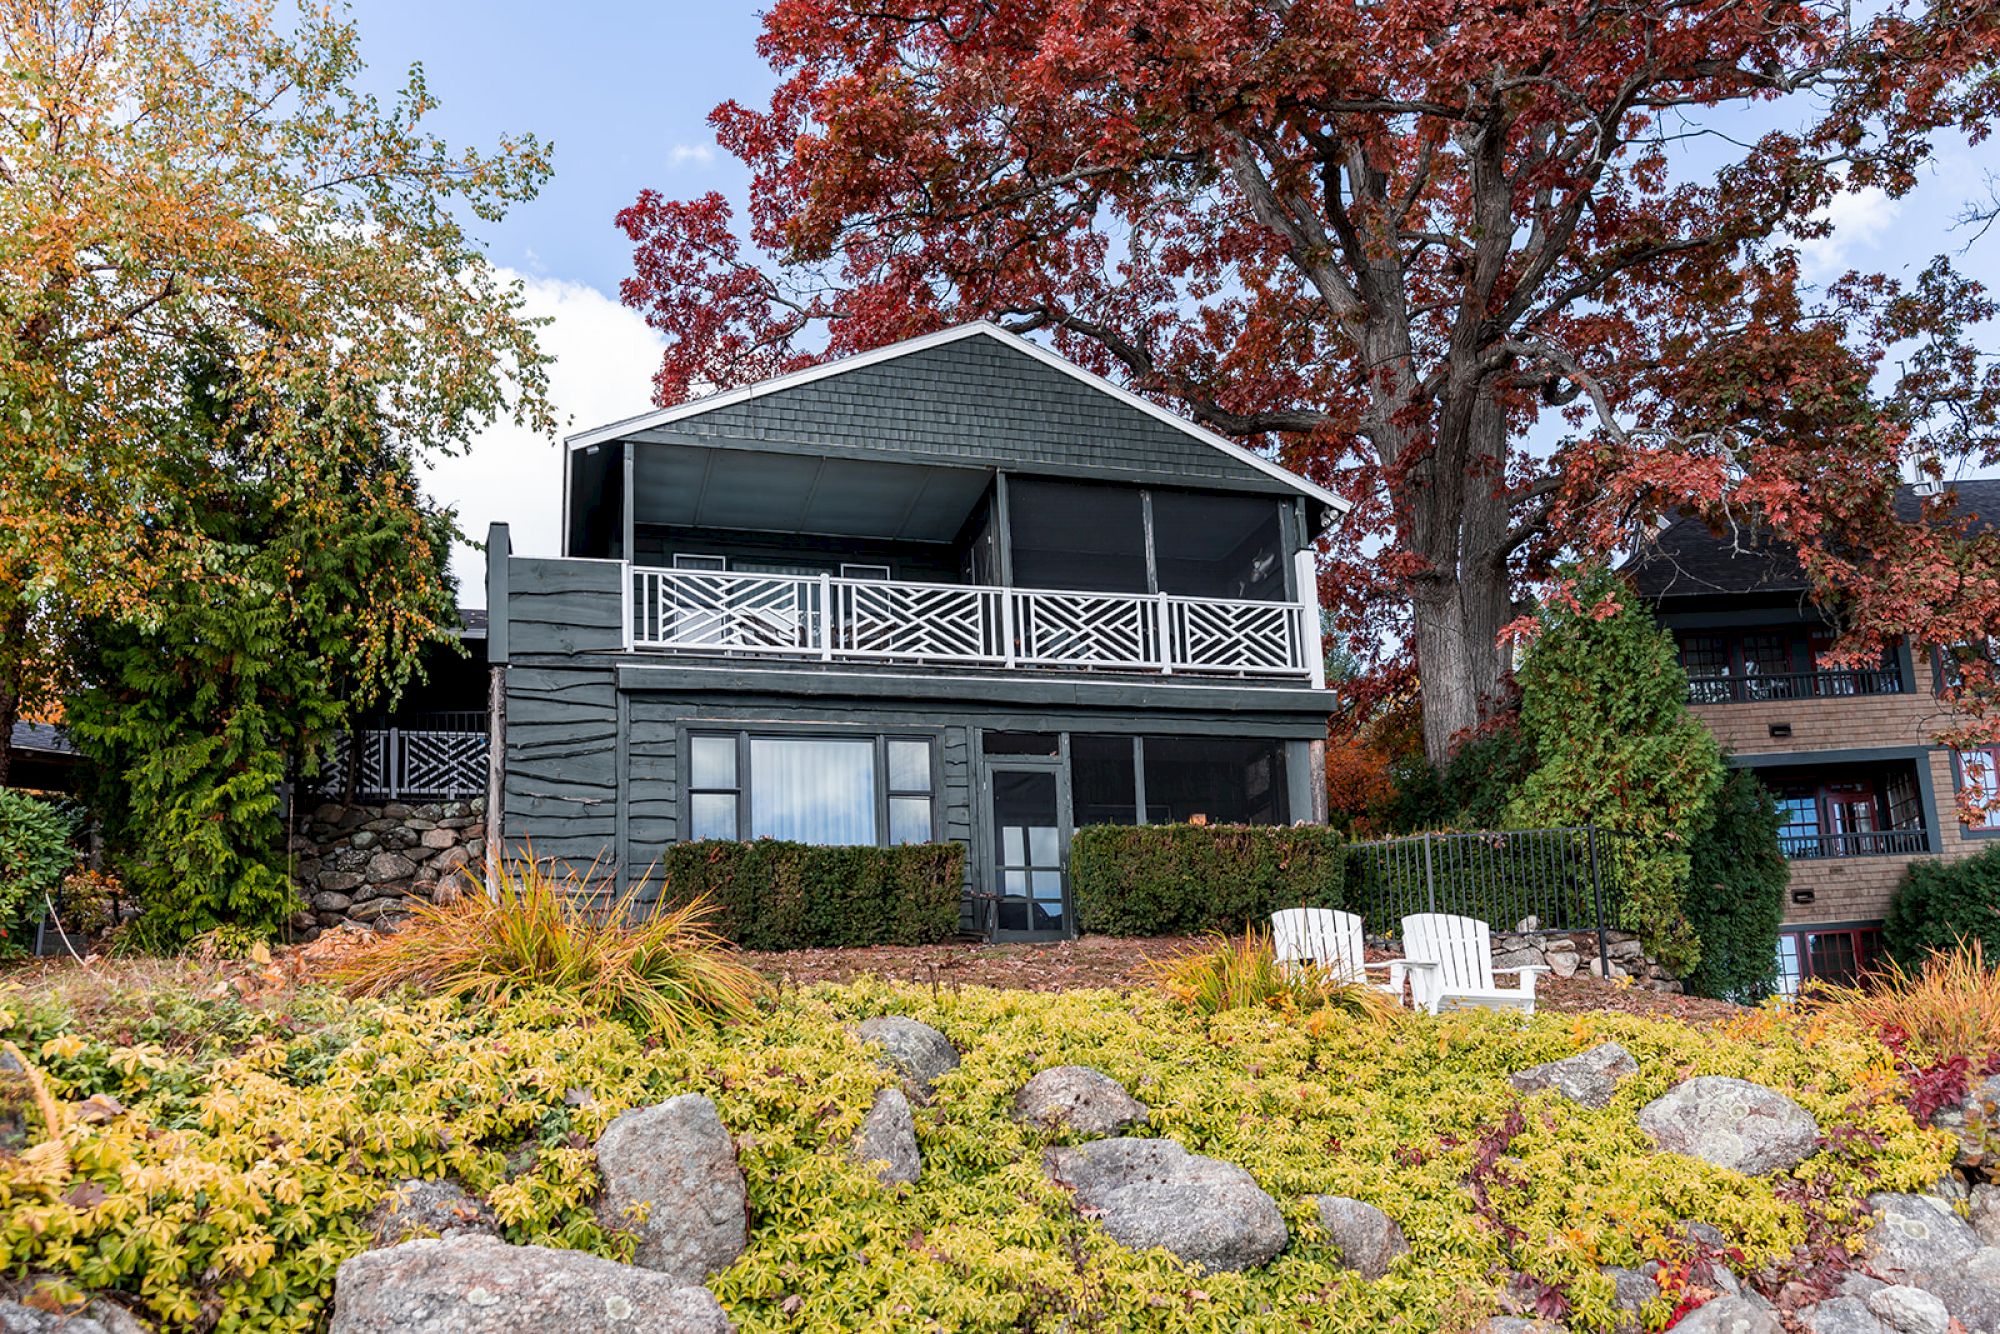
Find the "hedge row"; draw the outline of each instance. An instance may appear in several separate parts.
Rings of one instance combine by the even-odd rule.
[[[875,847],[825,847],[767,839],[750,842],[711,840],[672,845],[662,858],[666,901],[679,905],[705,893],[717,907],[717,930],[746,949],[765,950],[898,944],[927,944],[949,939],[958,930],[965,871],[965,847],[952,843]]]
[[[1072,892],[1078,927],[1082,932],[1120,936],[1190,934],[1212,931],[1237,932],[1250,923],[1263,923],[1276,909],[1303,906],[1338,908],[1342,903],[1347,858],[1339,834],[1326,827],[1148,825],[1087,827],[1076,832],[1072,853]]]

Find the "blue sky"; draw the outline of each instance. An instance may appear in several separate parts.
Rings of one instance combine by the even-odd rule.
[[[418,60],[441,107],[430,124],[453,145],[490,145],[502,131],[531,131],[554,144],[555,175],[538,198],[480,232],[494,262],[522,277],[532,311],[552,318],[542,343],[556,358],[550,385],[567,433],[646,409],[661,343],[640,319],[617,303],[617,284],[629,270],[630,250],[612,218],[646,186],[680,197],[720,188],[741,208],[745,175],[714,143],[705,117],[715,104],[730,97],[756,106],[767,98],[774,76],[754,51],[759,11],[742,0],[671,0],[646,4],[573,1],[555,6],[512,0],[352,0],[372,85],[386,95]],[[1902,202],[1854,196],[1838,206],[1836,237],[1809,249],[1808,270],[1828,278],[1850,267],[1912,273],[1940,251],[1959,252],[1972,238],[1952,223],[1968,201],[1986,199],[1989,180],[2000,171],[2000,148],[1943,144],[1928,181]],[[557,548],[560,445],[502,423],[487,432],[467,456],[437,461],[427,482],[433,494],[458,506],[466,532],[481,537],[494,519],[510,522],[516,552],[553,555]],[[1957,258],[1963,269],[2000,287],[2000,228]],[[483,606],[483,558],[468,547],[454,557],[465,603]]]

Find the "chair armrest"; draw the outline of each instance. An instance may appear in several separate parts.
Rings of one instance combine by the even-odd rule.
[[[1514,968],[1495,969],[1491,971],[1496,975],[1506,975],[1551,972],[1552,968],[1548,965],[1530,965]]]

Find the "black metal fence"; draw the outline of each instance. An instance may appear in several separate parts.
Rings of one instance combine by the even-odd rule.
[[[1595,932],[1601,958],[1608,954],[1607,934],[1617,907],[1613,834],[1590,827],[1513,831],[1431,833],[1353,844],[1347,901],[1373,931],[1392,933],[1403,916],[1419,913],[1442,913],[1481,919],[1496,931],[1538,930],[1544,932]]]

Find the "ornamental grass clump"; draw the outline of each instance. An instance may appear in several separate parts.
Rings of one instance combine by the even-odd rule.
[[[1216,933],[1203,948],[1148,962],[1146,972],[1157,987],[1173,1001],[1199,1014],[1214,1015],[1233,1010],[1261,1006],[1294,1015],[1326,1011],[1381,1021],[1397,1009],[1392,998],[1366,985],[1342,979],[1325,968],[1300,963],[1282,964],[1277,960],[1270,935],[1251,926],[1239,937]]]
[[[2000,970],[1986,960],[1981,943],[1975,940],[1929,955],[1913,970],[1892,959],[1855,987],[1812,986],[1807,993],[1810,1005],[1837,1013],[1874,1032],[1913,1065],[1925,1069],[1963,1060],[1971,1070],[1984,1070],[2000,1053]]]
[[[712,1022],[747,1018],[765,985],[760,976],[731,956],[731,947],[711,928],[712,904],[703,897],[672,908],[637,903],[636,888],[606,902],[595,886],[595,866],[583,873],[536,861],[531,855],[502,868],[491,897],[475,882],[449,902],[415,904],[411,918],[400,930],[342,961],[334,975],[355,997],[382,997],[409,986],[425,994],[492,1001],[540,990],[575,999],[587,1012],[616,1016],[672,1039]]]

